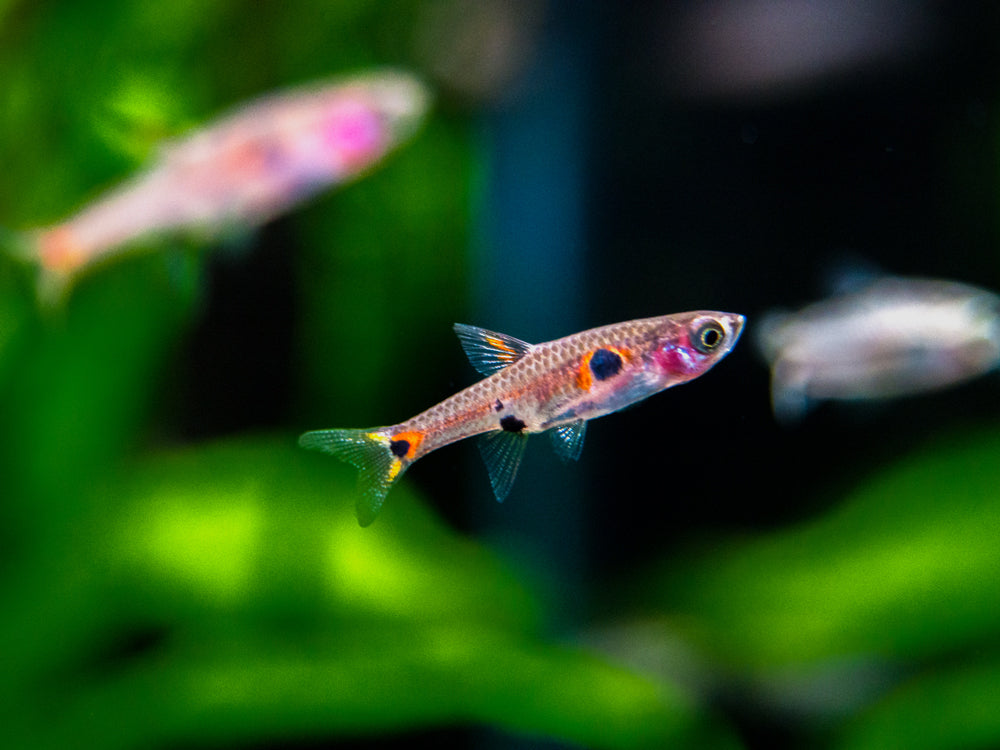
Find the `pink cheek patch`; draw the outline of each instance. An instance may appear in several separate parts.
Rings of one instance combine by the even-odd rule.
[[[697,373],[700,369],[699,358],[688,349],[682,346],[674,345],[667,345],[656,350],[653,356],[660,368],[665,372],[672,375],[687,375]]]
[[[361,169],[368,165],[384,151],[387,139],[386,129],[377,113],[370,107],[358,102],[343,106],[330,117],[324,128],[324,145],[332,151],[332,156],[350,169]]]

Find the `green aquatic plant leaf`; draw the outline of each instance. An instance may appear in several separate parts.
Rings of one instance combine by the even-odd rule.
[[[501,632],[437,626],[404,629],[344,630],[309,646],[278,645],[274,639],[231,638],[207,654],[204,648],[171,652],[142,669],[132,669],[92,681],[85,690],[59,696],[64,712],[45,727],[9,725],[33,747],[98,746],[113,749],[201,741],[233,743],[267,739],[397,733],[437,725],[488,725],[518,734],[549,737],[591,748],[704,747],[703,741],[712,737],[712,747],[734,747],[723,732],[696,723],[686,701],[644,679],[576,650],[534,644]]]
[[[1000,744],[1000,702],[997,698],[997,686],[1000,682],[1000,662],[994,653],[984,659],[979,655],[972,661],[923,673],[905,682],[873,706],[848,722],[831,746],[840,750],[872,750],[889,747],[904,747],[914,750],[945,750],[949,748],[994,748]]]
[[[22,352],[21,346],[28,337],[33,318],[33,301],[26,285],[20,282],[19,274],[10,260],[0,257],[0,390],[6,373],[10,372]],[[0,227],[0,256],[5,252],[3,231]]]
[[[1000,590],[995,585],[1000,556],[996,533],[1000,519],[1000,431],[983,429],[939,438],[871,477],[820,518],[755,539],[717,541],[685,557],[675,558],[641,578],[635,590],[643,608],[661,612],[706,653],[730,665],[764,668],[860,655],[896,661],[927,658],[989,638],[1000,628]]]
[[[533,628],[540,614],[539,605],[527,590],[493,555],[442,526],[406,492],[378,524],[368,529],[359,528],[352,510],[356,488],[352,470],[326,458],[300,450],[293,440],[262,439],[226,442],[162,455],[137,467],[136,471],[102,492],[113,510],[115,530],[106,542],[106,554],[138,587],[153,579],[199,611],[198,601],[213,609],[266,617],[270,611],[292,616],[337,618],[345,611],[353,618],[398,618],[404,620],[464,620],[521,630]]]
[[[101,271],[100,279],[84,278],[64,307],[42,312],[33,305],[30,286],[24,285],[17,291],[30,312],[23,321],[16,361],[9,364],[0,390],[0,455],[9,506],[30,505],[29,512],[46,511],[54,520],[71,519],[78,495],[76,487],[99,475],[131,448],[148,412],[164,366],[193,310],[194,302],[170,277],[163,258],[146,255]]]
[[[544,635],[546,614],[535,587],[488,549],[443,526],[402,486],[376,526],[358,528],[352,512],[354,479],[350,469],[298,449],[292,438],[233,441],[174,451],[143,460],[101,482],[86,497],[91,514],[65,548],[50,550],[57,559],[73,558],[73,567],[42,570],[7,592],[0,641],[19,646],[6,660],[0,690],[17,710],[6,735],[39,748],[94,743],[107,748],[147,747],[189,742],[242,742],[260,739],[375,734],[433,726],[478,724],[600,748],[657,747],[668,741],[696,748],[707,739],[732,747],[728,733],[706,720],[693,696],[666,681],[657,682],[582,649],[551,642]],[[124,653],[114,646],[132,633],[141,645]],[[44,705],[60,704],[59,718],[43,720]]]

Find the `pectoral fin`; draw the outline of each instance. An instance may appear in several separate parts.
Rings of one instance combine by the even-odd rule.
[[[549,431],[554,449],[559,457],[565,461],[577,461],[582,450],[586,429],[586,421],[581,419],[573,422],[553,427]]]

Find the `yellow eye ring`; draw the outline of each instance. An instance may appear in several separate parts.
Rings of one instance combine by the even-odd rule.
[[[692,342],[693,347],[698,351],[704,354],[708,354],[720,346],[725,339],[725,331],[723,327],[715,321],[708,321],[700,326],[695,333]]]

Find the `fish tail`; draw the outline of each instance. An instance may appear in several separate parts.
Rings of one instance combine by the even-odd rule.
[[[33,259],[38,267],[36,286],[39,303],[44,308],[57,308],[65,302],[77,271],[86,263],[87,257],[73,233],[66,225],[57,225],[37,232],[29,240],[32,244]]]
[[[333,455],[358,469],[360,495],[356,507],[357,518],[361,526],[368,526],[375,520],[389,490],[413,461],[414,446],[405,440],[393,439],[393,428],[371,428],[367,429],[332,429],[307,432],[300,436],[298,443],[303,448],[324,452]]]
[[[36,276],[35,284],[38,301],[42,308],[56,308],[65,298],[69,285],[71,273],[63,259],[74,254],[68,238],[63,230],[57,229],[37,231],[19,231],[0,225],[0,249],[6,256],[23,265],[32,269]]]

